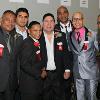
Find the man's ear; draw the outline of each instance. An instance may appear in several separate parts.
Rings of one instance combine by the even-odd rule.
[[[30,35],[30,29],[27,30]]]

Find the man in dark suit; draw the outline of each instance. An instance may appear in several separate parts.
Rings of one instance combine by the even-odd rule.
[[[16,27],[15,25],[16,32],[23,36],[23,41],[26,37],[27,39],[28,34],[27,31],[27,27],[29,19],[29,13],[27,9],[25,8],[21,8],[23,7],[19,8],[16,10]]]
[[[41,77],[41,71],[42,67],[44,67],[41,57],[40,45],[38,40],[40,37],[42,32],[41,31],[41,27],[40,23],[36,21],[33,21],[29,24],[28,29],[29,37],[24,40],[21,50],[20,54],[21,68],[20,74],[19,87],[21,95],[21,100],[41,100],[42,82]]]
[[[68,9],[64,6],[60,5],[62,6],[58,7],[57,12],[57,24],[55,26],[55,31],[62,32],[64,32],[66,35],[66,40],[68,44],[68,37],[73,28],[71,20],[69,20],[69,13]],[[64,85],[65,89],[65,96],[66,100],[71,100],[71,97],[72,95],[71,91],[72,87],[71,89],[73,81],[71,80],[73,80],[72,75],[71,73],[71,77],[67,80],[63,80],[65,81],[65,87]],[[69,55],[71,56],[69,56],[71,60],[72,64],[73,67],[73,57],[72,52],[69,47],[68,45]]]
[[[69,61],[68,51],[66,39],[66,35],[64,34],[62,34],[58,32],[57,34],[55,33],[54,32],[55,23],[55,19],[53,15],[54,14],[48,13],[43,16],[43,31],[42,35],[40,39],[41,47],[40,46],[41,51],[45,66],[44,65],[43,74],[45,71],[45,73],[44,77],[45,75],[43,90],[43,100],[64,100],[63,96],[64,94],[64,90],[63,92],[64,86],[63,87],[64,82],[63,84],[64,79],[68,79],[70,76],[70,66],[71,68]]]
[[[0,100],[13,100],[14,98],[14,94],[17,87],[17,65],[16,67],[17,63],[16,63],[17,61],[17,56],[20,45],[19,45],[20,43],[19,42],[21,39],[18,34],[14,34],[13,31],[15,24],[16,16],[14,12],[10,10],[8,10],[4,12],[2,16],[1,22],[0,33]]]

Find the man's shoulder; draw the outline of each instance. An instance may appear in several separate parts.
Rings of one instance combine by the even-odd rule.
[[[60,32],[61,31],[60,24],[57,23],[55,26],[54,31]]]
[[[19,39],[17,38],[22,37],[23,39],[22,35],[17,32],[16,31],[15,27],[11,32],[11,34],[15,39]]]

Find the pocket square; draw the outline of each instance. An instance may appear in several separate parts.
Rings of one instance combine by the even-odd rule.
[[[57,50],[62,51],[63,49],[63,43],[62,42],[58,42],[57,45]]]
[[[84,41],[83,50],[87,50],[88,49],[89,41]]]
[[[3,55],[3,53],[4,45],[0,44],[0,57],[4,56]]]
[[[40,51],[39,49],[37,52],[36,50],[36,60],[39,61],[41,60],[41,56]]]

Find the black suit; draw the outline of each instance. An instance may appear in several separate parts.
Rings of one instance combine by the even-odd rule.
[[[37,47],[34,45],[34,41],[30,36],[24,40],[20,55],[21,61],[21,70],[19,83],[19,87],[21,94],[21,100],[40,100],[41,96],[42,86],[42,81],[40,77],[41,73],[41,69],[43,65],[42,61],[39,59],[37,54],[36,53],[39,49],[39,47]]]
[[[43,88],[44,92],[43,91],[44,95],[43,97],[45,98],[42,100],[63,100],[62,95],[63,97],[63,88],[64,90],[63,84],[64,78],[63,76],[65,69],[71,69],[71,65],[70,64],[68,51],[66,39],[66,35],[65,34],[61,34],[63,35],[59,37],[55,37],[54,40],[54,60],[56,68],[56,70],[52,71],[47,71],[47,76],[45,80],[44,81],[44,90]],[[47,55],[46,43],[45,38],[43,33],[40,39],[41,47],[42,56],[45,63],[45,68],[46,70],[48,58]],[[60,44],[58,43],[62,43],[62,49],[59,49],[59,48],[57,44]]]
[[[10,52],[9,52],[6,41],[6,36],[5,38],[6,32],[3,31],[1,27],[0,28],[0,44],[4,45],[4,48],[2,57],[0,57],[0,100],[4,100],[2,99],[5,98],[5,100],[13,100],[14,95],[13,95],[15,90],[17,87],[17,82],[18,84],[17,79],[17,65],[16,67],[17,63],[16,65],[18,52],[20,46],[18,42],[22,40],[21,39],[19,36],[19,39],[14,37],[15,35],[13,32],[13,31],[9,33],[10,37],[9,40],[10,48]]]
[[[71,73],[71,77],[67,80],[64,80],[64,84],[65,90],[64,88],[65,93],[64,91],[65,96],[65,100],[71,100],[72,92],[71,94],[71,89],[73,81],[73,77]],[[60,32],[62,32],[62,28],[63,28],[60,24],[60,22],[58,22],[55,26],[55,31]],[[71,66],[73,66],[73,56],[72,51],[69,51],[69,58],[71,62]],[[67,39],[70,33],[64,33],[67,35]],[[70,22],[69,20],[69,24],[72,26],[71,20]],[[68,39],[66,40],[67,42],[68,44]],[[72,28],[73,30],[73,27]]]

